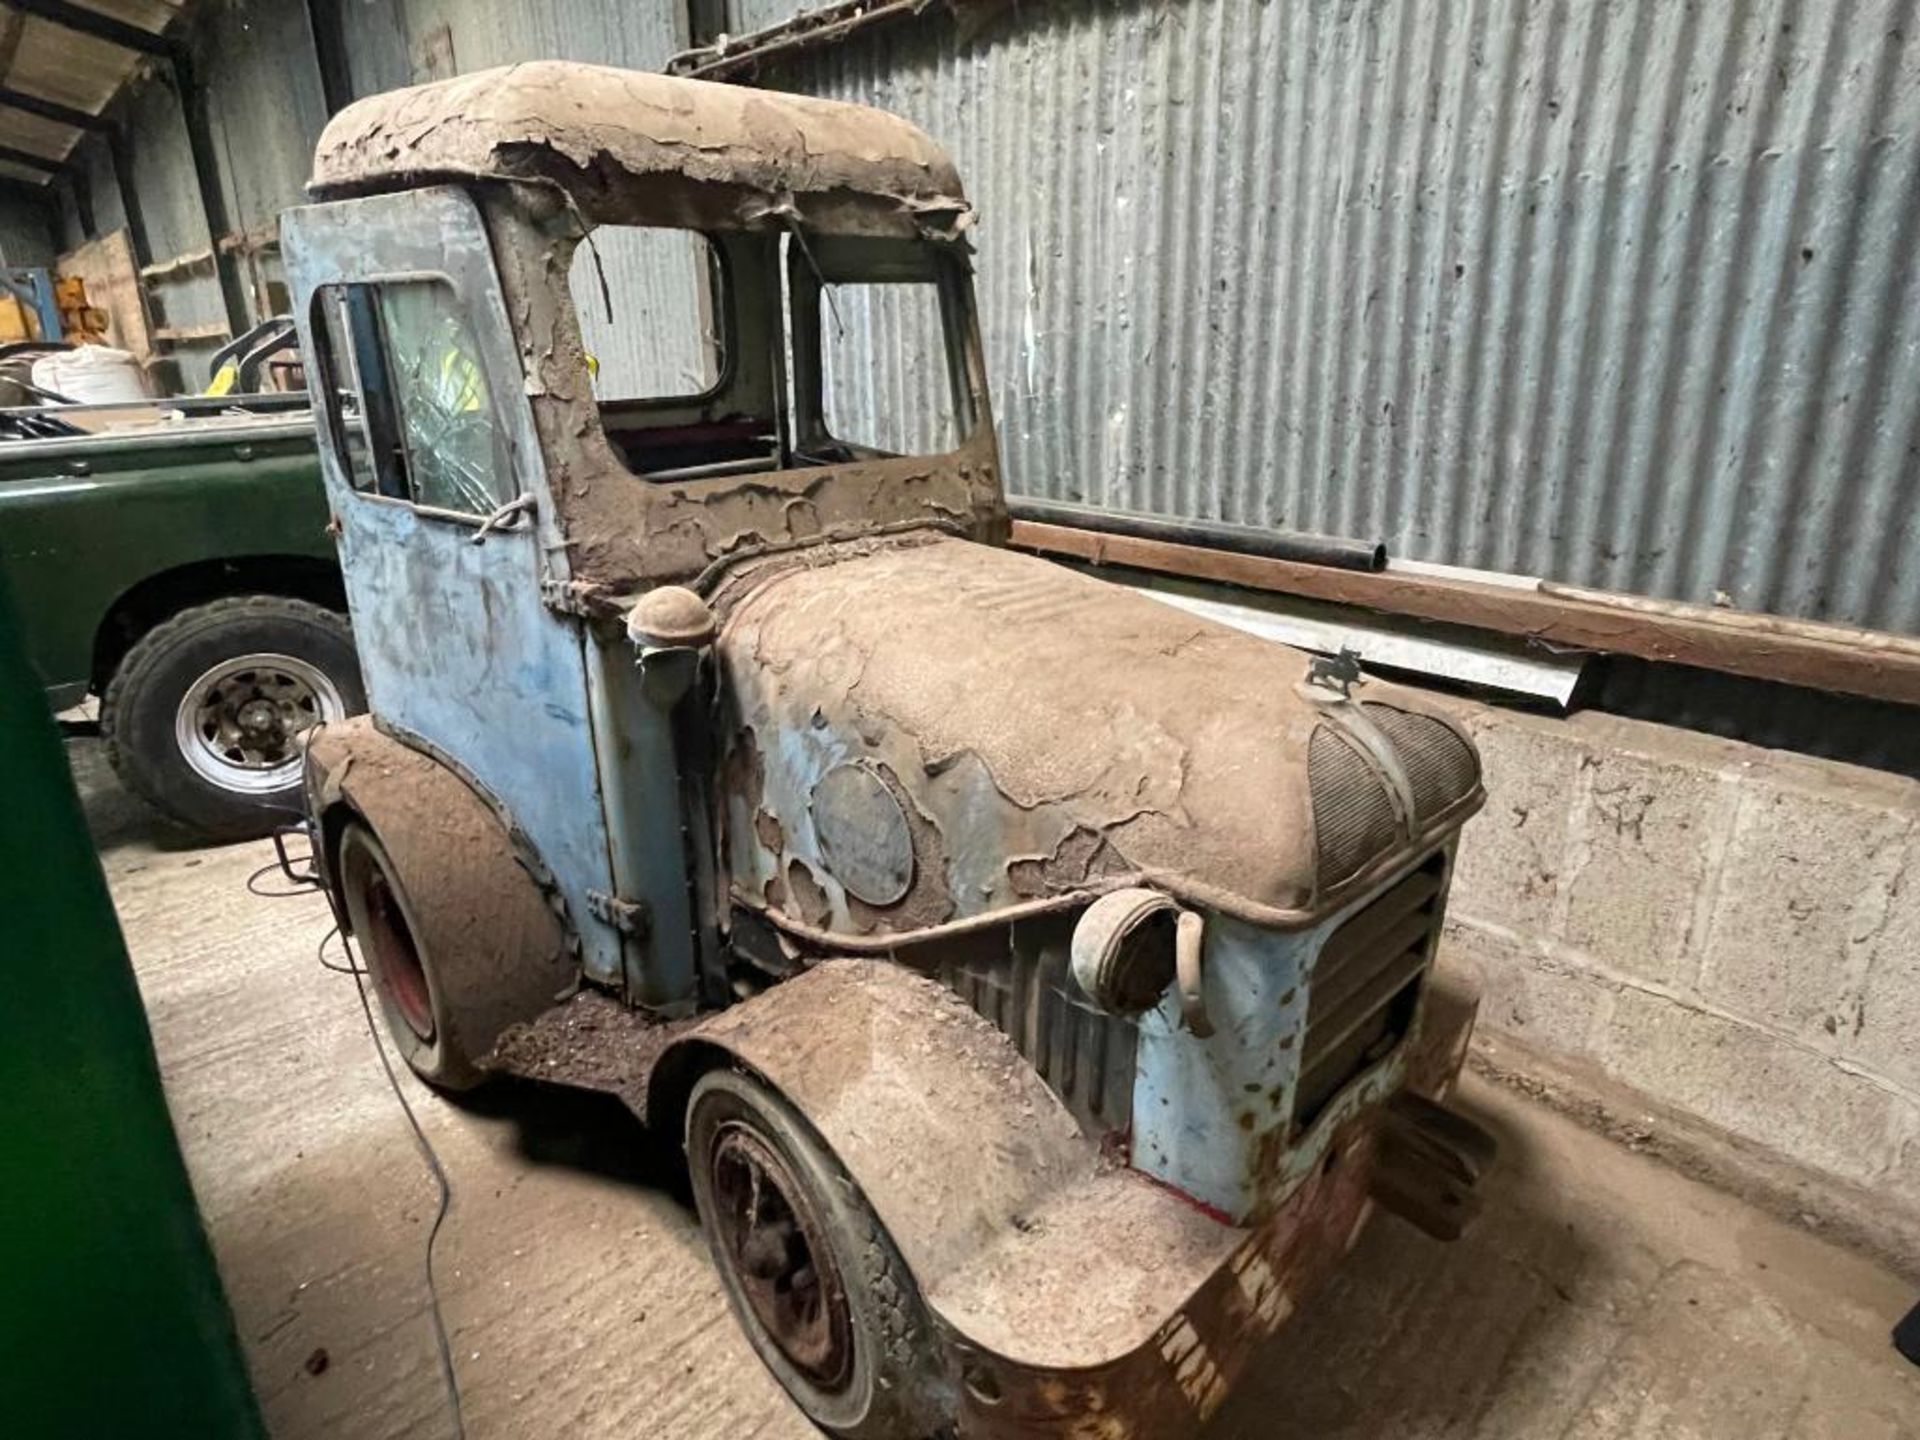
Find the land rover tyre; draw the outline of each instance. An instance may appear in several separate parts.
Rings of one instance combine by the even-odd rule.
[[[941,1369],[929,1314],[907,1265],[861,1191],[806,1120],[779,1093],[747,1074],[724,1066],[704,1073],[692,1090],[687,1109],[686,1136],[692,1186],[700,1219],[734,1315],[762,1360],[815,1425],[844,1440],[927,1440],[951,1434],[952,1390]]]
[[[147,632],[127,653],[104,693],[100,720],[114,768],[128,786],[174,820],[216,839],[236,839],[262,835],[302,814],[300,732],[317,721],[341,719],[365,709],[365,695],[347,620],[313,603],[275,595],[225,598],[185,610]]]
[[[420,1078],[442,1090],[461,1091],[473,1088],[485,1077],[460,1046],[448,996],[436,976],[430,936],[388,851],[365,823],[354,819],[345,826],[337,850],[339,889],[353,937],[395,1048]]]

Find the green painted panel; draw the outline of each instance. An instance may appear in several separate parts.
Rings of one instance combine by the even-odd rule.
[[[264,1433],[170,1119],[138,990],[52,721],[28,671],[16,616],[0,579],[0,849],[0,952],[7,964],[7,992],[0,1010],[0,1380],[6,1434],[21,1436],[260,1437]]]
[[[180,567],[241,559],[294,556],[332,561],[334,551],[311,429],[295,424],[265,438],[183,439],[115,445],[80,442],[31,442],[0,458],[0,571],[11,585],[23,624],[27,656],[47,688],[89,680],[95,635],[115,603],[138,584]]]

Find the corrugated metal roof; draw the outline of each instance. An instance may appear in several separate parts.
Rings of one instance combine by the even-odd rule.
[[[165,30],[185,9],[185,0],[72,0],[80,8],[92,11],[155,33]]]
[[[6,85],[71,108],[98,114],[137,67],[141,57],[90,35],[81,34],[35,16],[26,16],[21,25],[18,45],[5,72]]]
[[[1058,4],[1026,6],[968,46],[934,18],[882,28],[767,78],[905,113],[954,151],[980,211],[981,292],[1010,481],[1019,492],[1384,540],[1398,556],[1538,574],[1573,583],[1920,632],[1920,29],[1912,0],[1837,5],[1419,0]],[[796,7],[755,2],[729,29],[785,18]]]
[[[0,5],[0,86],[33,99],[97,118],[147,62],[142,54],[94,34],[9,5]],[[83,126],[32,113],[20,105],[0,100],[0,144],[52,162],[66,162],[86,133]],[[90,15],[158,35],[182,13],[186,0],[96,0],[71,6],[80,22]],[[7,161],[0,173],[45,185],[52,170]]]

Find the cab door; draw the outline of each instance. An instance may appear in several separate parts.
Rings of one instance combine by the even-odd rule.
[[[613,893],[607,831],[598,782],[583,625],[543,604],[543,585],[562,594],[569,568],[554,523],[541,454],[483,219],[471,196],[453,186],[298,208],[283,219],[283,241],[318,424],[325,482],[371,711],[380,726],[451,764],[503,808],[544,865],[580,939],[585,972],[603,983],[621,980],[623,940],[603,899]]]

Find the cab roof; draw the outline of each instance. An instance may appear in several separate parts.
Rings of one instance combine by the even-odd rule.
[[[910,121],[870,107],[650,73],[559,61],[518,64],[369,97],[344,108],[326,127],[317,147],[310,193],[328,199],[453,180],[545,181],[558,185],[593,223],[688,225],[703,228],[771,228],[797,221],[824,232],[957,238],[972,218],[957,172],[946,152]]]

